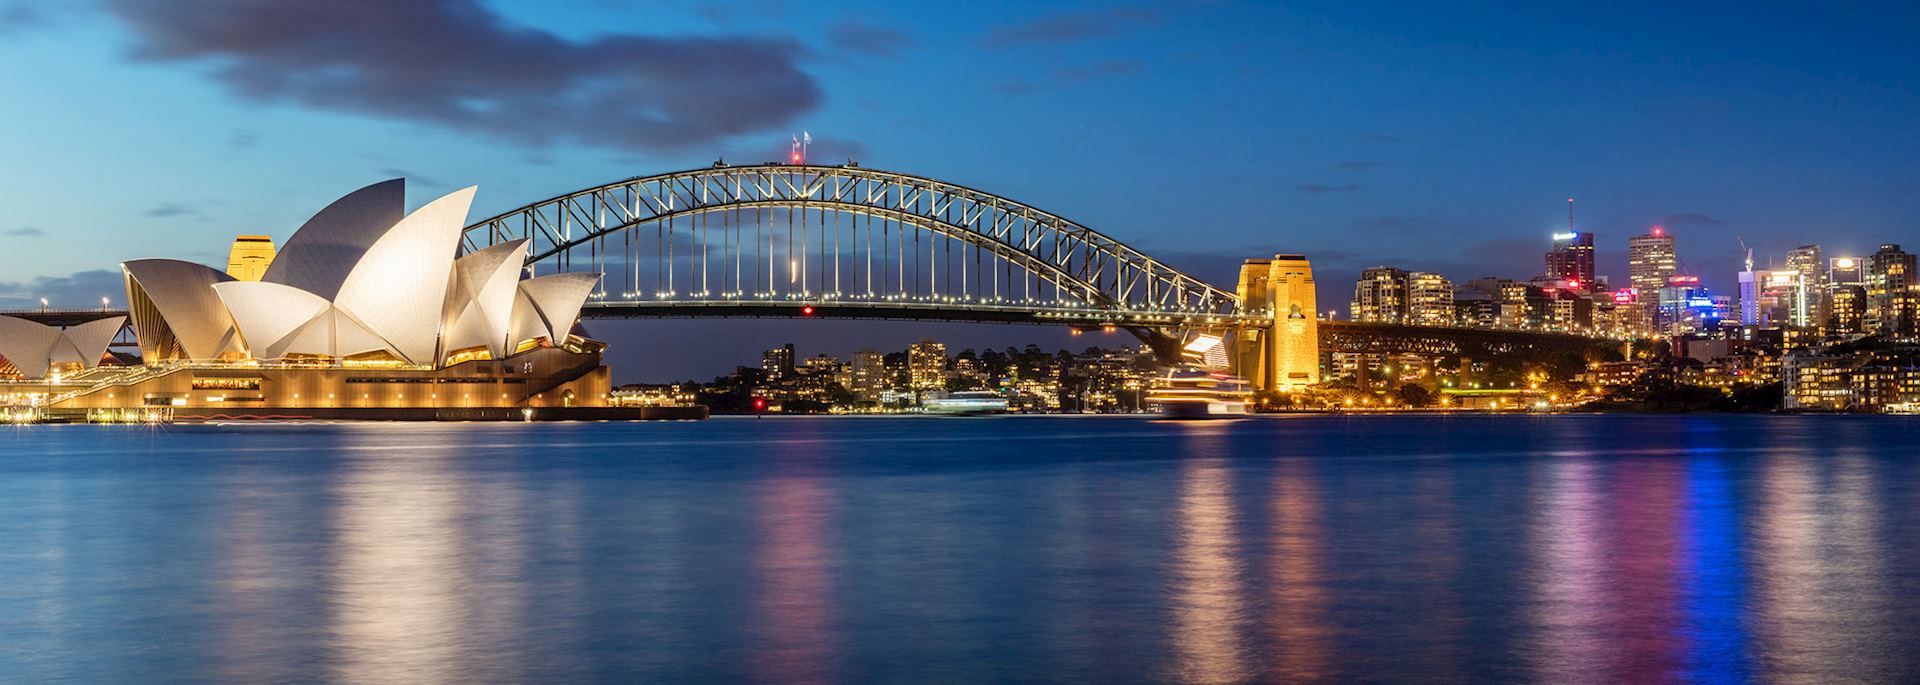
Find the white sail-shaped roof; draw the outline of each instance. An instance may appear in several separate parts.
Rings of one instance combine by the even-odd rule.
[[[601,278],[601,274],[587,273],[561,273],[520,281],[515,311],[512,317],[512,338],[515,343],[544,336],[556,344],[562,343],[578,318],[581,308]]]
[[[486,346],[494,359],[506,355],[513,306],[528,240],[522,239],[487,247],[460,258],[454,264],[454,285],[447,299],[441,334],[443,353],[480,346]]]
[[[97,366],[112,340],[126,321],[126,317],[111,317],[80,324],[63,329],[16,317],[0,316],[0,357],[6,358],[21,374],[31,378],[47,377],[53,363],[80,363],[89,369]]]
[[[233,320],[211,285],[235,280],[223,272],[196,263],[165,259],[125,261],[122,266],[127,278],[128,300],[143,353],[149,362],[183,357],[189,359],[214,359],[227,352],[245,352],[238,342]]]
[[[61,333],[61,342],[52,361],[59,362],[77,361],[88,368],[96,367],[116,336],[125,324],[127,317],[109,317],[67,327]]]
[[[439,328],[451,280],[453,262],[468,211],[476,189],[470,186],[441,197],[403,218],[373,244],[343,282],[333,304],[367,326],[368,330],[386,341],[408,362],[419,364],[435,362]]]
[[[288,285],[266,282],[234,281],[214,284],[214,289],[233,317],[254,358],[261,359],[278,359],[292,354],[315,355],[333,355],[330,335],[326,344],[319,347],[292,349],[295,333],[333,308],[330,302],[317,295]]]
[[[30,378],[42,378],[47,375],[54,348],[61,338],[61,330],[29,320],[0,315],[0,357],[5,357],[23,375]]]
[[[295,287],[329,300],[334,299],[351,272],[371,247],[403,218],[404,212],[404,179],[391,179],[362,188],[335,201],[312,217],[288,239],[263,276],[262,281]]]

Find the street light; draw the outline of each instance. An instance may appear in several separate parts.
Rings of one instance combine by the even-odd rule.
[[[43,310],[43,314],[47,312],[49,306],[49,302],[47,298],[43,297],[39,299]]]

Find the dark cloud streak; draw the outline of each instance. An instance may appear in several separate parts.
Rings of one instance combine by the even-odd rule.
[[[284,0],[104,0],[104,6],[133,30],[137,60],[211,64],[214,78],[243,98],[265,102],[291,102],[315,109],[377,116],[481,134],[523,145],[576,142],[652,151],[708,145],[729,136],[771,128],[815,107],[823,98],[815,80],[796,65],[805,50],[789,40],[740,37],[667,37],[615,34],[577,43],[541,29],[511,25],[475,0],[333,0],[321,3]]]

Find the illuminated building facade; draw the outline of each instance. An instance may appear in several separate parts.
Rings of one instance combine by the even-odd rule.
[[[1653,226],[1647,234],[1629,237],[1629,285],[1639,293],[1649,328],[1665,328],[1668,322],[1660,319],[1658,295],[1677,271],[1677,256],[1675,239],[1662,226]]]
[[[1792,325],[1802,327],[1816,327],[1824,324],[1828,317],[1827,287],[1828,283],[1828,262],[1823,258],[1821,247],[1815,243],[1790,249],[1786,255],[1786,270],[1796,274],[1791,307]]]
[[[762,360],[762,368],[768,380],[777,381],[792,376],[796,371],[795,358],[795,351],[792,344],[786,344],[782,346],[770,349],[763,353]]]
[[[1659,290],[1659,320],[1664,322],[1661,332],[1670,335],[1678,335],[1715,329],[1725,314],[1728,304],[1716,301],[1696,276],[1675,276],[1670,278],[1668,284]]]
[[[1547,279],[1565,282],[1568,287],[1579,289],[1591,289],[1597,280],[1595,261],[1594,235],[1589,232],[1567,231],[1553,235],[1553,249],[1545,255],[1545,275]]]
[[[1407,275],[1408,316],[1405,323],[1426,326],[1452,326],[1455,322],[1453,284],[1441,274],[1426,272],[1412,272]]]
[[[908,371],[910,387],[915,390],[938,390],[945,389],[947,365],[947,357],[945,345],[930,339],[908,346]]]
[[[1357,322],[1388,323],[1404,323],[1408,310],[1407,272],[1399,268],[1381,266],[1365,269],[1356,283],[1350,309],[1350,319]]]
[[[275,247],[270,237],[263,235],[243,235],[236,237],[230,248],[226,273],[237,281],[259,281],[263,279],[276,255]]]
[[[1863,276],[1868,305],[1865,324],[1870,332],[1897,337],[1910,337],[1916,335],[1916,323],[1920,323],[1920,283],[1915,280],[1916,255],[1903,251],[1898,244],[1882,244],[1876,253],[1866,259]]]

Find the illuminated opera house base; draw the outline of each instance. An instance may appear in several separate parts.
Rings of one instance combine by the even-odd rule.
[[[441,368],[289,362],[179,364],[135,370],[51,405],[55,412],[78,415],[84,410],[133,410],[175,421],[214,420],[582,420],[705,418],[700,407],[610,407],[605,402],[610,390],[609,369],[601,364],[598,344],[576,338],[565,347],[534,349],[499,360],[472,360]]]
[[[702,408],[610,407],[609,371],[600,363],[604,344],[585,338],[577,329],[580,310],[601,279],[594,273],[531,274],[525,239],[465,251],[460,237],[475,190],[471,186],[434,199],[410,213],[404,210],[404,182],[397,179],[368,186],[337,200],[304,223],[277,251],[266,236],[242,236],[227,272],[180,260],[146,259],[122,263],[128,318],[139,348],[139,365],[111,368],[94,363],[120,323],[112,320],[59,329],[22,321],[0,325],[0,351],[24,377],[47,379],[36,407],[52,414],[159,416],[162,420],[293,419],[487,420],[701,418]],[[78,375],[61,376],[57,369],[83,367]]]

